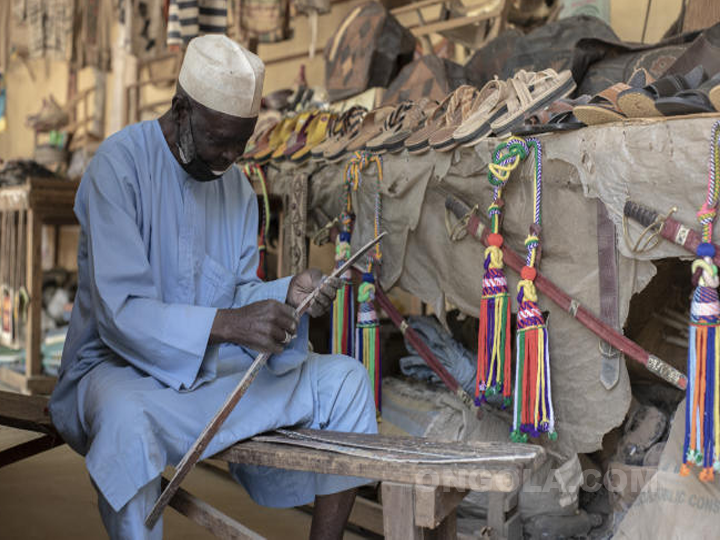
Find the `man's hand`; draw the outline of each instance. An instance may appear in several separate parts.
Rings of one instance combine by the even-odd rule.
[[[219,309],[212,326],[209,343],[232,343],[246,347],[259,352],[280,353],[296,334],[298,322],[293,308],[286,304],[273,300],[267,300],[253,303],[237,309]]]
[[[295,308],[302,302],[304,298],[322,283],[322,287],[307,311],[313,317],[317,317],[323,314],[329,310],[336,295],[338,289],[343,286],[343,281],[339,278],[326,278],[319,269],[307,269],[293,277],[289,286],[286,300],[289,305]]]

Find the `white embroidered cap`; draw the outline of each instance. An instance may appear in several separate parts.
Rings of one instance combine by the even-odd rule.
[[[213,110],[237,117],[248,118],[257,116],[260,108],[265,67],[261,59],[234,41],[223,35],[212,34],[194,38],[189,43],[179,75],[179,83],[188,95],[201,104]]]

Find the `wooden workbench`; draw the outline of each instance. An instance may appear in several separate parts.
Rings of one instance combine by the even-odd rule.
[[[42,295],[42,225],[71,225],[77,223],[73,210],[74,201],[79,182],[57,179],[28,178],[25,184],[0,188],[0,215],[9,212],[16,212],[25,218],[18,221],[26,224],[26,284],[29,300],[25,338],[25,373],[20,373],[0,365],[0,380],[26,394],[50,394],[55,384],[55,378],[42,374],[41,351],[42,334],[41,329]]]

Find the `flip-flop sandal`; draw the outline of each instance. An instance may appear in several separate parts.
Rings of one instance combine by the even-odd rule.
[[[284,143],[293,131],[297,122],[297,116],[284,118],[276,127],[270,135],[269,142],[267,147],[257,152],[253,155],[253,159],[257,162],[261,164],[269,160],[274,152]]]
[[[329,146],[341,136],[343,135],[346,126],[349,110],[339,115],[332,118],[327,130],[324,140],[312,149],[310,153],[312,159],[318,160],[322,160],[325,149]]]
[[[270,142],[270,139],[272,134],[279,123],[277,120],[274,124],[269,124],[265,126],[265,129],[257,130],[256,128],[257,137],[254,136],[247,144],[242,159],[247,161],[254,160],[254,156],[262,151],[267,149]]]
[[[663,115],[655,106],[656,101],[661,98],[671,97],[682,91],[696,89],[707,78],[703,66],[698,66],[685,75],[667,75],[642,88],[628,88],[617,97],[617,105],[624,115],[630,118],[639,118],[658,117]]]
[[[324,159],[328,162],[332,162],[339,161],[346,154],[348,145],[352,140],[356,138],[364,122],[366,116],[372,114],[372,111],[369,112],[363,108],[357,110],[348,117],[348,122],[345,130],[342,136],[335,140],[325,151],[323,155]]]
[[[628,84],[624,83],[617,83],[597,94],[585,105],[579,105],[573,109],[573,113],[579,121],[589,126],[626,120],[626,116],[619,110],[617,100],[620,93],[625,91],[630,88]]]
[[[661,98],[656,101],[655,106],[664,116],[673,116],[714,112],[716,109],[710,99],[708,94],[712,89],[720,84],[720,74],[716,74],[713,78],[705,82],[696,89],[690,90],[686,90],[679,92],[672,97],[665,98]]]
[[[272,160],[281,161],[285,159],[285,153],[289,145],[294,145],[300,132],[301,132],[306,122],[310,120],[312,113],[307,111],[299,114],[296,118],[293,131],[288,136],[275,150],[270,156]]]
[[[442,126],[445,115],[454,113],[455,108],[459,103],[459,95],[477,89],[468,85],[462,85],[446,96],[442,102],[440,102],[426,120],[424,126],[413,133],[405,140],[404,144],[409,153],[414,154],[419,154],[425,152],[430,148],[429,143],[430,136]]]
[[[309,124],[305,141],[303,146],[294,150],[290,155],[289,159],[294,162],[300,162],[310,157],[312,149],[324,140],[330,123],[332,118],[332,113],[325,111],[317,114]]]
[[[489,125],[507,112],[506,100],[508,95],[508,86],[506,82],[495,79],[487,83],[482,89],[476,101],[477,105],[463,121],[453,132],[452,137],[456,144],[467,146],[474,145],[481,139],[488,136],[492,131]]]
[[[576,85],[569,70],[564,70],[559,73],[552,69],[547,69],[536,73],[521,70],[513,77],[507,81],[509,91],[505,103],[508,111],[491,124],[491,129],[496,136],[501,137],[511,132],[521,124],[526,116],[544,108],[556,100],[570,95],[575,89]]]
[[[572,131],[586,126],[584,123],[578,120],[573,111],[574,107],[588,104],[591,99],[590,95],[584,94],[574,99],[564,98],[556,101],[546,109],[535,114],[528,118],[522,127],[513,131],[513,135],[524,136],[530,136],[550,132]]]
[[[384,153],[384,146],[387,138],[400,130],[408,112],[412,110],[415,105],[412,101],[404,101],[396,106],[394,109],[385,119],[382,131],[370,140],[366,142],[365,147],[368,151],[375,153]]]
[[[380,149],[389,153],[395,153],[401,151],[405,148],[405,141],[415,132],[423,128],[428,117],[435,110],[438,105],[437,101],[424,97],[414,104],[405,114],[399,129],[393,133],[387,133],[381,144]]]
[[[288,143],[283,154],[283,159],[290,159],[293,154],[301,150],[306,145],[308,138],[310,128],[317,117],[318,113],[317,111],[312,111],[309,116],[302,124],[299,130],[295,135],[294,141]]]
[[[347,136],[349,131],[356,128],[362,120],[367,111],[364,107],[358,106],[353,106],[344,112],[336,121],[330,136],[324,142],[320,144],[311,151],[312,157],[317,160],[325,159],[325,154],[330,153],[335,154],[340,141]]]
[[[396,107],[385,106],[374,110],[366,115],[355,137],[348,141],[345,151],[351,153],[365,149],[366,143],[379,135],[383,130],[386,123],[386,119],[396,110]]]
[[[268,144],[269,138],[272,131],[277,125],[281,119],[280,113],[273,111],[269,111],[266,113],[262,113],[259,117],[253,133],[246,145],[242,159],[251,159],[251,155],[261,148]]]
[[[458,102],[451,113],[445,115],[437,129],[428,137],[428,144],[433,148],[438,151],[444,152],[449,151],[456,147],[458,143],[453,137],[454,133],[470,115],[473,111],[477,109],[484,98],[488,97],[489,93],[482,94],[476,87],[470,87],[457,96]]]

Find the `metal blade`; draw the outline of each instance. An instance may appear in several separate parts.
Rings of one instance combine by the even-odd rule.
[[[375,238],[370,241],[361,248],[354,254],[340,267],[333,272],[330,277],[336,277],[342,274],[349,269],[365,254],[373,247],[383,238],[387,235],[387,232],[382,232]]]

